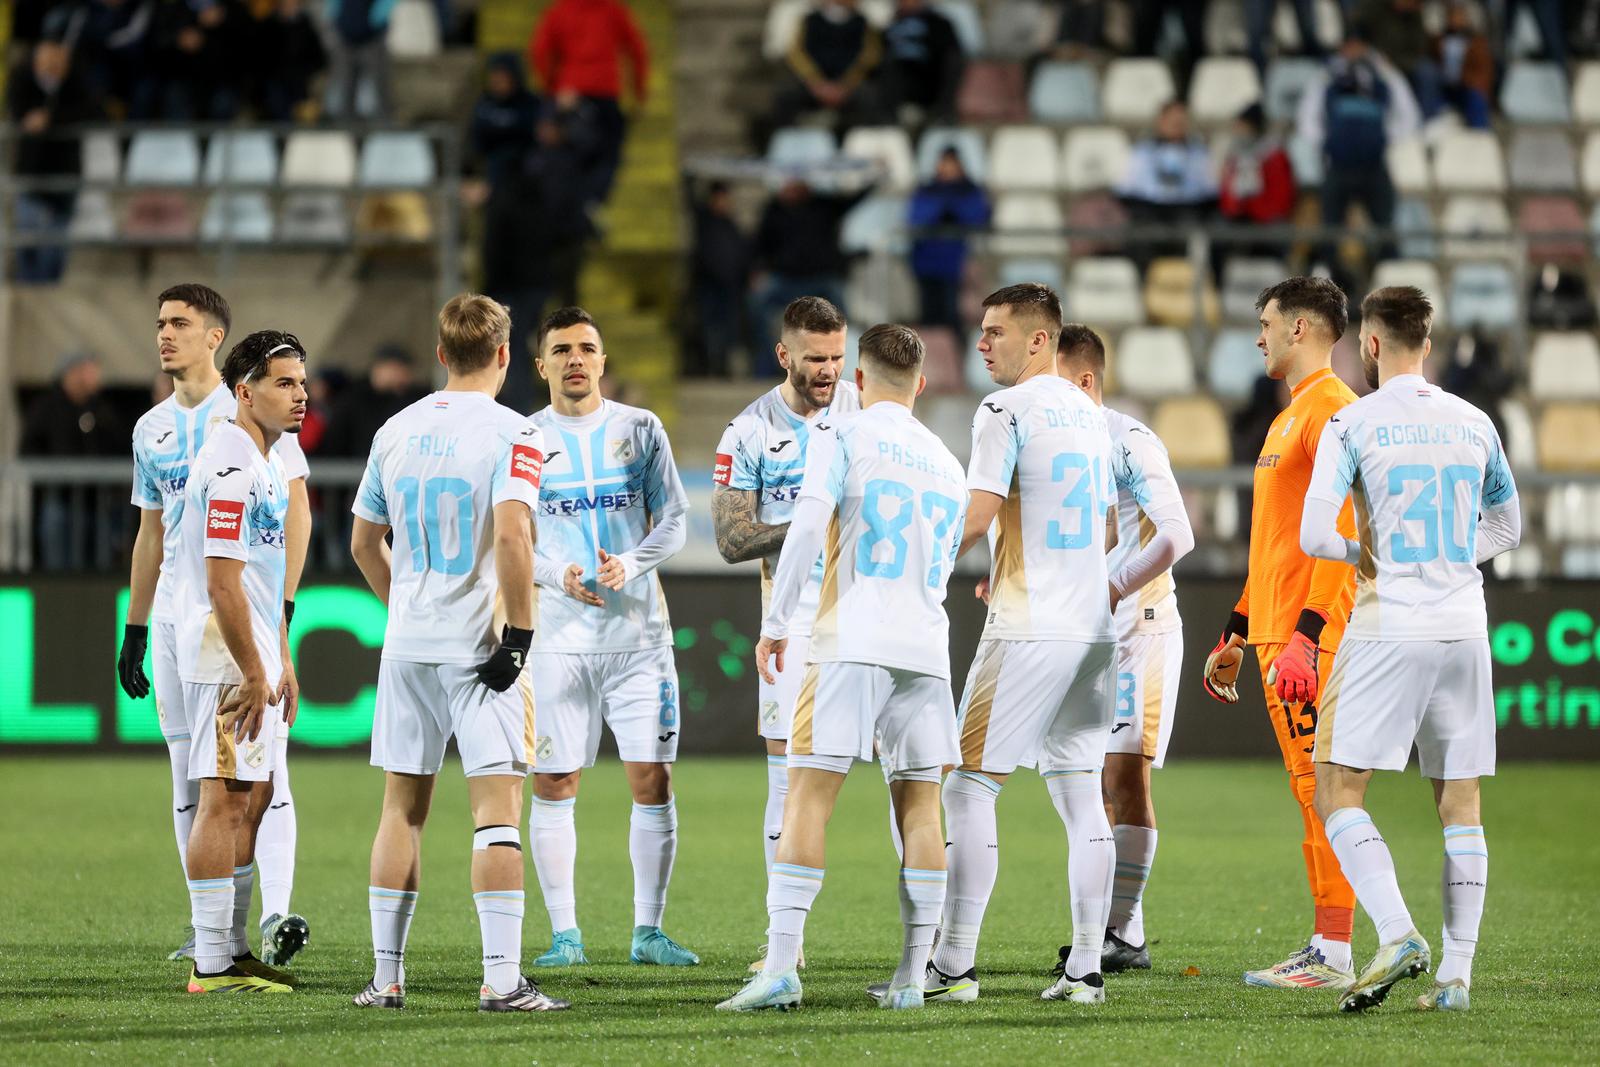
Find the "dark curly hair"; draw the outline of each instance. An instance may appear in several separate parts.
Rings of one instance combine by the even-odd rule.
[[[265,375],[272,360],[276,358],[297,358],[303,363],[308,355],[303,345],[294,334],[276,330],[261,330],[247,335],[229,350],[220,372],[231,392],[242,382],[254,382]]]

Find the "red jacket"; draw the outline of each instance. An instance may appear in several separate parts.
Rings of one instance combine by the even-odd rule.
[[[1219,207],[1223,217],[1263,223],[1286,221],[1292,216],[1296,202],[1296,189],[1291,161],[1283,149],[1279,147],[1271,150],[1260,159],[1260,188],[1241,194],[1236,179],[1237,160],[1230,157],[1224,161],[1220,185]]]
[[[557,0],[546,11],[537,26],[529,45],[529,59],[548,95],[570,90],[581,95],[614,99],[622,95],[618,55],[625,52],[630,62],[633,97],[638,101],[645,99],[648,74],[648,56],[646,45],[626,4],[619,0]]]

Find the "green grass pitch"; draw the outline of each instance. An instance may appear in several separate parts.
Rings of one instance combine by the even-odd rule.
[[[1058,945],[1068,938],[1064,834],[1037,778],[1021,773],[1001,798],[1001,874],[980,953],[982,1000],[896,1016],[875,1010],[862,991],[897,961],[900,934],[883,783],[874,768],[858,767],[845,789],[831,831],[827,881],[807,930],[806,1006],[797,1013],[728,1018],[711,1010],[741,982],[766,925],[758,839],[765,766],[755,752],[747,759],[687,759],[677,770],[682,841],[665,929],[704,957],[702,967],[675,971],[627,965],[631,902],[625,783],[614,761],[591,771],[578,805],[580,920],[593,966],[541,975],[546,988],[575,1002],[560,1016],[480,1016],[475,1009],[479,948],[466,873],[471,829],[460,775],[444,773],[426,838],[422,891],[408,955],[408,1007],[402,1012],[358,1011],[347,1002],[371,974],[365,884],[381,783],[362,758],[299,756],[293,770],[300,831],[295,907],[311,920],[314,943],[296,964],[305,984],[292,997],[200,998],[181,993],[186,966],[163,960],[187,921],[187,902],[172,846],[164,760],[91,756],[0,759],[0,1063],[240,1063],[653,1063],[792,1062],[870,1064],[1236,1062],[1506,1063],[1591,1061],[1600,1045],[1600,967],[1594,936],[1600,853],[1592,829],[1600,773],[1586,765],[1510,765],[1485,788],[1491,884],[1469,1016],[1423,1015],[1410,1007],[1423,982],[1402,983],[1385,1006],[1362,1017],[1337,1016],[1331,994],[1249,990],[1239,972],[1276,961],[1304,942],[1310,910],[1299,850],[1299,823],[1281,768],[1260,763],[1181,763],[1154,776],[1162,839],[1146,904],[1155,970],[1108,980],[1108,1002],[1098,1010],[1037,1000]],[[1440,840],[1427,786],[1413,775],[1382,775],[1369,805],[1396,854],[1402,885],[1421,929],[1438,950]],[[525,961],[548,945],[547,923],[530,870]],[[1362,964],[1375,947],[1370,921],[1358,915],[1356,955]]]

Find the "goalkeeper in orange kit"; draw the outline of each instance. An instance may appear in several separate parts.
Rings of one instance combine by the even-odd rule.
[[[1246,585],[1218,643],[1206,661],[1204,684],[1208,695],[1230,704],[1238,701],[1236,683],[1246,644],[1253,645],[1263,672],[1267,708],[1304,822],[1303,850],[1315,909],[1314,933],[1308,944],[1278,965],[1245,973],[1245,982],[1262,987],[1345,989],[1353,980],[1350,944],[1355,898],[1313,807],[1315,780],[1312,752],[1317,723],[1317,697],[1329,671],[1353,603],[1354,569],[1349,565],[1307,557],[1298,546],[1301,511],[1325,423],[1356,396],[1331,370],[1331,351],[1348,324],[1346,296],[1333,282],[1297,276],[1264,290],[1257,301],[1261,330],[1256,344],[1265,353],[1267,377],[1288,382],[1293,397],[1271,426],[1255,467],[1251,538]],[[1341,534],[1355,537],[1348,500],[1338,522]]]

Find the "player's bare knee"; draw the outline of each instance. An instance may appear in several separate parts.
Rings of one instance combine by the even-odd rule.
[[[1433,780],[1436,804],[1442,826],[1475,826],[1481,823],[1479,779]]]
[[[671,798],[671,765],[664,763],[625,764],[634,802],[643,805],[665,805]]]
[[[549,774],[539,773],[534,776],[534,793],[540,799],[546,801],[559,801],[575,798],[578,792],[581,771],[573,771],[561,774]]]

